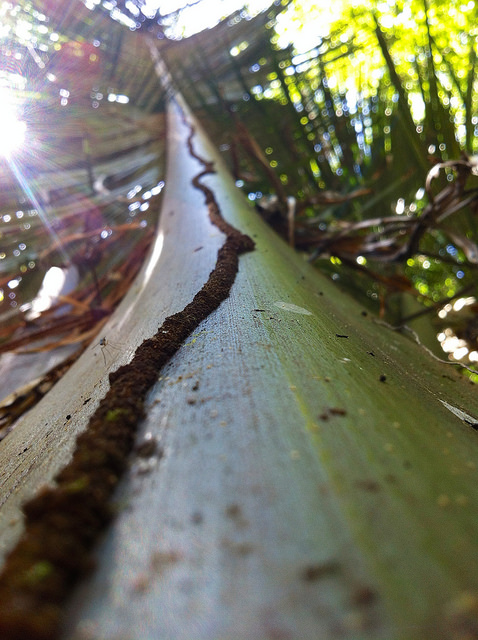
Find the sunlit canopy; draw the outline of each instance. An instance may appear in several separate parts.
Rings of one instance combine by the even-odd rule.
[[[168,16],[182,10],[175,18],[174,32],[178,35],[187,37],[213,26],[232,13],[245,7],[252,16],[272,5],[273,0],[232,0],[204,0],[189,2],[182,0],[145,0],[141,10],[146,16],[154,16],[158,11],[160,16]]]

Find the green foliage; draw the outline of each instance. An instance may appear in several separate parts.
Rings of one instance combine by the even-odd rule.
[[[424,189],[428,173],[437,163],[460,159],[460,153],[475,153],[476,102],[478,98],[475,76],[477,30],[473,3],[416,1],[374,3],[369,0],[323,4],[305,0],[293,0],[283,14],[252,25],[247,32],[224,32],[220,39],[231,47],[228,59],[205,38],[197,40],[189,52],[183,48],[181,59],[165,51],[178,83],[220,145],[238,181],[252,202],[264,205],[264,197],[274,193],[278,200],[276,211],[265,210],[268,221],[299,248],[307,251],[319,266],[382,309],[395,324],[403,320],[402,306],[392,299],[406,292],[432,309],[463,292],[474,292],[476,233],[473,192],[477,179],[469,173],[463,186],[452,165],[439,172],[428,192]],[[432,197],[437,196],[453,199],[454,215],[448,216],[451,204],[440,213],[426,208]],[[418,242],[412,241],[413,226],[425,212]],[[289,198],[293,196],[297,204],[291,221]],[[359,230],[357,226],[371,218],[377,222]],[[452,184],[457,188],[453,198],[447,190]]]
[[[462,152],[476,152],[476,30],[474,3],[415,0],[373,3],[369,0],[318,3],[311,0],[284,0],[250,21],[235,18],[185,41],[161,43],[160,49],[180,89],[215,138],[238,182],[252,203],[259,204],[270,224],[327,272],[361,294],[396,323],[403,319],[401,307],[394,299],[406,292],[432,308],[474,286],[476,235],[473,193],[476,179],[470,171],[463,185],[455,167],[446,165],[426,192],[424,188],[428,173],[436,163],[457,160]],[[3,8],[5,22],[11,21],[16,46],[25,51],[37,37],[37,61],[26,53],[23,58],[36,68],[38,94],[50,102],[58,87],[37,70],[44,64],[51,72],[58,57],[67,56],[70,49],[90,60],[94,41],[101,68],[89,65],[87,74],[70,69],[62,80],[71,84],[73,102],[81,91],[95,107],[109,92],[127,94],[141,109],[155,110],[162,104],[142,34],[132,34],[107,16],[103,7],[93,12],[82,3],[78,4],[78,24],[65,18],[61,32],[52,38],[54,21],[44,17],[56,11],[47,1],[24,4],[21,21],[9,4]],[[426,209],[433,196],[448,197],[446,208]],[[24,32],[17,33],[20,22],[30,25]],[[451,196],[446,189],[454,184],[457,192]],[[275,196],[275,210],[267,198]]]

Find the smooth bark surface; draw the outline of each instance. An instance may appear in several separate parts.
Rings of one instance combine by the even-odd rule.
[[[117,496],[118,516],[97,551],[98,568],[76,593],[68,613],[64,638],[185,639],[329,638],[378,639],[462,638],[471,631],[478,603],[477,514],[478,491],[477,472],[478,434],[470,424],[478,414],[476,391],[448,366],[439,364],[412,341],[377,324],[331,282],[307,265],[267,228],[237,190],[211,145],[197,127],[193,143],[198,154],[215,162],[217,173],[202,179],[213,191],[225,218],[256,241],[256,250],[240,258],[239,273],[229,298],[198,329],[166,367],[148,399],[146,418],[137,443],[155,442],[157,447],[139,446]],[[169,123],[169,161],[163,210],[156,246],[135,285],[102,333],[122,350],[109,350],[106,369],[97,342],[0,446],[1,472],[0,538],[3,552],[12,547],[22,528],[20,504],[67,463],[78,434],[107,388],[107,370],[128,361],[136,346],[155,332],[164,318],[184,308],[207,279],[223,237],[209,222],[202,195],[191,182],[203,168],[186,147],[190,130],[177,106],[171,107]]]

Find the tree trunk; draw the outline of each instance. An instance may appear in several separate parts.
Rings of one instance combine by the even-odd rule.
[[[230,296],[196,329],[162,371],[148,398],[131,463],[115,496],[117,515],[96,551],[97,568],[75,593],[65,615],[64,638],[238,640],[317,638],[439,640],[475,637],[478,606],[477,502],[478,406],[475,389],[450,367],[437,362],[411,340],[379,325],[333,283],[307,264],[267,228],[236,188],[218,154],[195,123],[194,152],[214,163],[216,173],[200,178],[212,191],[225,219],[255,240],[255,250],[242,256]],[[209,276],[224,236],[210,223],[202,194],[191,182],[204,168],[187,147],[192,117],[173,101],[169,113],[169,156],[165,198],[155,246],[134,286],[97,340],[57,385],[0,445],[2,496],[0,531],[3,553],[13,547],[22,530],[21,504],[68,463],[76,441],[108,386],[107,371],[128,361],[139,343],[154,334],[165,318],[185,308]],[[99,343],[104,335],[113,347],[102,360]]]

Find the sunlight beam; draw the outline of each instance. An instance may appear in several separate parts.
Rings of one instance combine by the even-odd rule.
[[[42,207],[20,169],[11,157],[9,161],[9,166],[21,188],[32,204],[37,211],[40,218],[43,224],[53,241],[66,264],[70,264],[71,261],[69,256],[65,250],[61,240],[49,221],[46,210]]]

